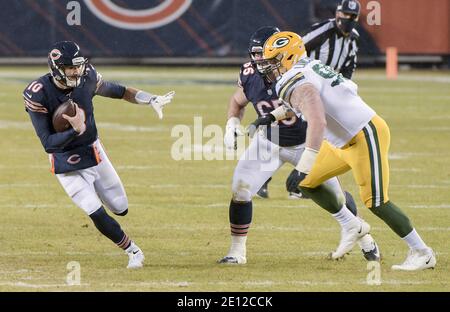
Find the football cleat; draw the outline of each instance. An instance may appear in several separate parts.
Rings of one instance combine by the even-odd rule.
[[[268,182],[266,182],[258,191],[256,194],[258,197],[266,199],[269,198],[268,187]]]
[[[247,262],[247,261],[245,256],[235,255],[228,255],[222,258],[223,259],[218,260],[218,263],[223,264],[246,264]]]
[[[305,198],[301,192],[289,192],[288,197],[288,199],[305,199]]]
[[[432,249],[431,248],[421,249],[422,250],[414,249],[410,249],[408,253],[407,257],[403,263],[398,265],[394,265],[390,268],[393,270],[406,271],[415,271],[419,270],[430,269],[428,268],[434,269],[436,262],[436,258]]]
[[[357,242],[360,247],[364,257],[367,261],[380,261],[381,257],[381,256],[378,245],[370,234],[367,234],[362,237]]]
[[[128,254],[129,258],[129,262],[127,268],[130,269],[135,269],[143,267],[143,262],[144,264],[145,257],[141,249],[135,245],[133,246],[136,248],[132,248],[132,250],[125,252]]]
[[[356,223],[353,227],[348,230],[343,228],[341,232],[341,240],[338,247],[335,251],[331,253],[331,258],[335,260],[341,258],[350,251],[359,239],[369,233],[370,229],[370,225],[362,220],[357,220],[360,221]]]

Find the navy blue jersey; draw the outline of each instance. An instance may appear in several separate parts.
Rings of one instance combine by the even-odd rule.
[[[98,90],[104,83],[101,77],[96,71],[92,65],[87,65],[86,69],[86,73],[83,77],[79,87],[68,89],[61,89],[56,86],[52,79],[51,74],[47,74],[32,82],[26,88],[23,93],[25,104],[25,108],[31,119],[36,132],[46,152],[52,154],[53,158],[55,173],[61,173],[90,167],[98,164],[98,160],[93,144],[98,136],[94,115],[94,109],[92,100]],[[57,107],[69,99],[72,99],[80,108],[84,110],[86,118],[86,130],[81,136],[71,128],[63,132],[57,133],[54,129],[52,123],[52,116]],[[115,85],[115,90],[121,88],[117,93],[124,92],[124,87]]]
[[[274,84],[268,86],[263,78],[250,62],[249,62],[242,65],[240,72],[239,82],[239,86],[241,86],[247,98],[253,105],[259,117],[269,113],[281,105],[281,103],[276,93]],[[281,146],[293,146],[305,143],[307,123],[294,116],[294,117],[284,120],[278,121],[278,141],[272,133],[276,133],[273,126],[269,129],[267,135],[269,140]]]

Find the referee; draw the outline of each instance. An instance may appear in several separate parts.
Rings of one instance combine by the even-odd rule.
[[[359,34],[354,28],[358,20],[360,12],[360,3],[356,0],[344,0],[337,6],[335,19],[330,19],[313,25],[309,33],[302,37],[308,54],[310,58],[316,59],[320,60],[323,64],[328,65],[336,71],[341,73],[346,78],[351,79],[353,73],[357,64],[357,55]]]

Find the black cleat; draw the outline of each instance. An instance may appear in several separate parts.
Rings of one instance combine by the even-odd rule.
[[[217,261],[218,263],[223,264],[246,264],[247,260],[246,261],[246,257],[242,256],[225,256],[225,257]]]
[[[267,189],[267,184],[264,184],[259,190],[256,195],[260,197],[260,198],[264,198],[265,199],[269,198],[268,187]]]
[[[368,261],[380,261],[381,257],[377,244],[375,242],[375,244],[373,249],[369,251],[361,250],[365,259]]]

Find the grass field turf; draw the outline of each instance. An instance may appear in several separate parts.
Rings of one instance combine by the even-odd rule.
[[[292,166],[286,165],[276,174],[269,187],[271,200],[254,200],[254,217],[248,240],[248,264],[244,266],[222,266],[214,263],[227,252],[229,245],[228,209],[231,178],[236,161],[174,161],[169,153],[176,138],[170,137],[174,125],[185,124],[192,128],[194,116],[203,116],[203,126],[211,124],[225,126],[227,101],[235,88],[237,69],[179,68],[111,68],[98,66],[105,78],[160,94],[173,89],[177,92],[174,102],[165,109],[164,121],[159,121],[152,110],[124,102],[95,97],[95,114],[101,139],[124,184],[130,202],[130,213],[117,220],[146,253],[146,265],[142,270],[130,271],[126,269],[127,256],[112,243],[99,234],[87,216],[73,204],[57,181],[50,173],[47,158],[24,110],[21,92],[28,83],[46,71],[45,67],[0,69],[0,209],[0,291],[377,291],[450,291],[449,254],[450,223],[450,76],[448,72],[415,71],[402,73],[398,81],[385,81],[382,71],[358,71],[355,77],[361,96],[389,123],[392,139],[390,153],[391,179],[390,198],[408,214],[424,239],[437,253],[438,264],[435,270],[410,273],[390,271],[390,265],[404,261],[407,250],[406,245],[380,220],[362,206],[351,174],[344,175],[341,180],[345,188],[354,194],[362,215],[372,226],[372,233],[380,246],[384,259],[381,264],[381,286],[370,286],[366,284],[367,264],[357,248],[343,261],[333,262],[326,259],[327,253],[335,248],[340,237],[338,224],[323,210],[310,201],[288,199],[283,185]],[[81,267],[81,286],[66,285],[67,265],[71,261],[78,261]],[[249,106],[243,123],[247,124],[256,117],[253,108]]]

